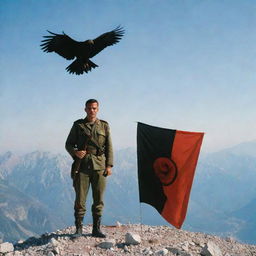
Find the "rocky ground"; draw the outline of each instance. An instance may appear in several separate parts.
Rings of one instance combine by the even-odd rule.
[[[51,233],[47,233],[38,238],[32,237],[25,241],[20,241],[14,245],[10,243],[0,243],[0,255],[9,256],[15,256],[22,255],[26,256],[43,255],[52,256],[56,255],[75,256],[107,255],[111,256],[124,255],[166,255],[170,256],[174,255],[189,256],[203,255],[206,256],[256,256],[256,245],[251,245],[239,243],[235,239],[229,238],[224,239],[219,237],[200,233],[189,232],[165,226],[129,225],[121,225],[118,222],[116,226],[103,226],[102,230],[108,237],[104,239],[91,237],[91,225],[87,225],[83,227],[83,236],[74,238],[73,234],[75,230],[74,226]]]

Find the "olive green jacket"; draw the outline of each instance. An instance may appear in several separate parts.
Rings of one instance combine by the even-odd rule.
[[[85,150],[85,143],[86,147],[87,154],[82,160],[80,170],[86,169],[103,170],[108,166],[113,166],[113,151],[110,130],[108,123],[105,121],[97,119],[94,125],[86,119],[80,119],[74,122],[66,141],[65,147],[74,160],[75,156],[75,150]]]

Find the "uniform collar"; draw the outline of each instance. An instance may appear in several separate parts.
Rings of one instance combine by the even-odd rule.
[[[93,125],[95,123],[97,125],[100,121],[101,120],[97,119],[94,121],[96,122],[90,122],[87,117],[85,118],[84,119],[84,123],[87,125]]]

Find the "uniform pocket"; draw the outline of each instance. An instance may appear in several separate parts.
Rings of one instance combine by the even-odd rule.
[[[106,159],[104,155],[98,156],[92,155],[92,158],[94,170],[103,170],[106,168],[105,161],[106,163]]]
[[[98,131],[97,130],[98,141],[101,146],[104,146],[106,140],[106,136],[105,131],[100,131],[102,130]]]

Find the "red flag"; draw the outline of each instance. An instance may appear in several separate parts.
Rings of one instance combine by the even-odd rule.
[[[140,123],[138,123],[137,132],[137,144],[138,172],[140,201],[151,205],[170,223],[179,229],[182,225],[186,215],[191,188],[202,142],[204,133],[194,132],[188,132],[161,128],[155,127]]]

